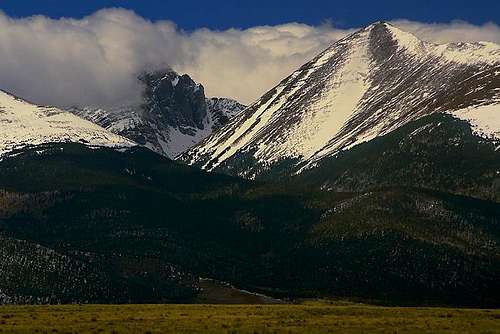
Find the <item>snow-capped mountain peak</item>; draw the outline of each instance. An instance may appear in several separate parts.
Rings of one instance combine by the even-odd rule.
[[[491,43],[466,43],[438,45],[422,41],[413,35],[385,22],[377,22],[340,40],[297,70],[248,108],[232,122],[181,157],[185,162],[198,165],[208,170],[219,168],[231,169],[238,165],[238,175],[251,178],[278,163],[288,162],[299,170],[314,165],[316,161],[393,131],[405,124],[433,112],[452,112],[483,104],[498,104],[500,99],[500,67],[499,46]],[[240,161],[250,161],[247,167],[242,168]]]
[[[435,44],[421,40],[412,34],[402,30],[387,22],[377,22],[364,29],[383,35],[389,32],[392,38],[396,43],[399,49],[403,49],[415,55],[424,57],[432,55],[443,58],[449,61],[454,62],[468,64],[476,63],[481,64],[491,64],[500,63],[500,45],[490,42],[485,41],[471,42],[461,42],[441,44]]]
[[[142,102],[134,105],[111,109],[93,108],[89,107],[79,108],[69,108],[68,110],[77,115],[102,126],[112,132],[121,135],[149,148],[158,153],[173,158],[196,144],[224,125],[233,117],[243,110],[244,106],[233,100],[225,98],[206,98],[203,85],[195,82],[187,74],[181,75],[170,69],[143,72],[138,78],[143,87]]]
[[[0,90],[0,142],[0,156],[15,149],[26,146],[54,142],[76,142],[94,146],[121,147],[129,147],[136,144],[131,141],[118,135],[112,133],[97,125],[82,119],[68,112],[53,107],[39,106],[35,105],[4,91]]]

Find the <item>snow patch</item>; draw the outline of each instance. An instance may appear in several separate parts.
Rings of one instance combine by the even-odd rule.
[[[500,46],[494,43],[486,42],[476,42],[474,43],[453,43],[440,45],[436,45],[433,51],[436,55],[440,56],[449,61],[464,64],[472,64],[476,63],[491,64],[496,64],[500,63]]]
[[[475,134],[476,134],[484,138],[497,140],[500,139],[500,104],[493,104],[489,105],[482,105],[450,112],[453,115],[458,118],[469,122]]]

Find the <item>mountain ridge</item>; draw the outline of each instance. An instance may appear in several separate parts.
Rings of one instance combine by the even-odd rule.
[[[0,156],[4,154],[21,147],[53,142],[76,142],[85,143],[91,146],[129,147],[136,145],[132,141],[107,131],[91,122],[82,119],[70,113],[54,107],[36,105],[14,95],[2,90],[0,93],[0,131],[2,135],[0,139]]]
[[[180,157],[181,161],[201,167],[207,170],[228,169],[244,156],[252,157],[255,166],[248,166],[247,170],[240,170],[238,175],[249,178],[258,178],[259,170],[269,168],[286,159],[295,167],[295,174],[312,166],[318,161],[359,144],[388,133],[407,123],[434,112],[450,112],[462,118],[465,110],[487,105],[500,107],[500,47],[492,43],[461,43],[437,45],[420,41],[414,36],[386,23],[376,23],[354,33],[335,43],[296,71],[271,90],[228,125]],[[482,113],[478,112],[475,117],[481,124]]]
[[[157,153],[173,158],[196,144],[218,129],[246,107],[233,99],[223,98],[209,98],[205,97],[203,85],[195,82],[186,74],[181,75],[170,69],[153,71],[145,72],[137,77],[143,87],[142,102],[135,105],[108,109],[87,107],[81,108],[77,107],[67,108],[71,112],[95,123],[114,133],[121,135],[151,149]]]

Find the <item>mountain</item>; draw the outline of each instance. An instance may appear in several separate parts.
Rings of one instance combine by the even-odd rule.
[[[143,87],[143,103],[120,108],[108,109],[85,107],[87,108],[67,108],[70,112],[99,125],[114,133],[121,135],[151,149],[160,154],[173,158],[199,142],[224,125],[233,117],[242,111],[246,107],[233,100],[225,98],[206,98],[203,86],[194,82],[187,74],[180,75],[171,70],[162,70],[140,74],[139,79]]]
[[[207,170],[215,170],[250,178],[274,178],[299,174],[359,145],[388,134],[410,123],[434,113],[445,113],[466,121],[474,135],[496,143],[500,137],[500,46],[486,42],[437,45],[421,41],[414,36],[382,21],[369,26],[337,42],[281,82],[219,131],[181,156],[180,160]]]
[[[376,23],[338,42],[241,113],[239,103],[222,99],[206,99],[201,86],[170,71],[146,73],[139,78],[144,83],[143,104],[110,111],[96,109],[72,110],[99,124],[103,128],[58,109],[37,106],[4,93],[0,94],[1,146],[0,179],[0,303],[157,303],[194,301],[201,290],[200,278],[215,279],[245,290],[282,298],[341,298],[396,305],[448,305],[498,307],[500,303],[500,142],[498,135],[499,76],[498,47],[488,43],[440,45],[426,44],[386,23]],[[214,133],[179,159],[220,173],[212,173],[174,161],[147,148],[171,155],[218,128]],[[112,132],[128,136],[148,149]]]
[[[500,300],[500,204],[441,192],[400,187],[360,192],[334,192],[314,191],[295,182],[281,184],[256,182],[203,171],[177,163],[139,146],[120,151],[108,148],[95,148],[73,143],[53,143],[19,150],[6,155],[0,164],[0,303],[154,303],[190,301],[200,292],[200,277],[228,282],[237,287],[278,297],[333,297],[377,302],[386,304],[499,306]]]
[[[21,99],[4,91],[0,91],[0,131],[2,134],[0,140],[0,155],[21,147],[53,142],[79,142],[94,146],[127,147],[135,145],[133,142],[123,137],[114,134],[90,122],[75,116],[68,112],[52,107],[38,106]]]
[[[305,186],[336,192],[367,191],[384,187],[409,187],[434,190],[500,202],[500,145],[498,141],[485,139],[477,134],[468,121],[459,119],[448,113],[434,113],[407,124],[387,134],[356,146],[347,151],[339,152],[336,156],[323,158],[312,168],[305,169],[301,174],[292,176],[293,180]]]

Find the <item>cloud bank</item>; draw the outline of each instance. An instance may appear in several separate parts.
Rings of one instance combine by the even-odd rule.
[[[245,103],[250,103],[316,54],[335,41],[354,31],[336,28],[330,24],[315,26],[293,23],[274,26],[261,26],[243,30],[237,29],[218,31],[203,29],[187,32],[181,30],[171,21],[151,22],[130,11],[121,9],[104,9],[82,19],[60,19],[56,20],[41,16],[18,19],[13,19],[0,12],[0,88],[14,93],[40,104],[117,106],[131,103],[139,97],[140,88],[134,78],[140,71],[168,66],[181,73],[187,73],[204,85],[208,96],[225,96],[235,98]],[[447,24],[426,24],[404,20],[392,22],[425,40],[437,43],[484,40],[500,43],[500,27],[492,23],[476,26],[463,22],[454,22]]]

